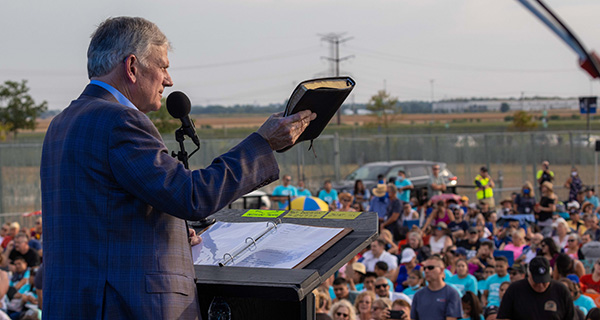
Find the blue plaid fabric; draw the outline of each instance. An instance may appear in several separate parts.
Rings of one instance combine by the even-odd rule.
[[[169,154],[159,134],[147,116],[138,111],[119,104],[109,92],[99,86],[88,85],[80,97],[54,119],[47,132],[43,147],[41,171],[45,277],[44,282],[43,319],[194,319],[199,317],[193,266],[184,219],[197,220],[212,214],[240,196],[277,179],[279,171],[274,155],[267,142],[255,132],[228,152],[217,158],[206,169],[190,171]]]

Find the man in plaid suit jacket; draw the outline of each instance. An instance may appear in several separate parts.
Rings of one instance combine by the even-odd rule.
[[[43,319],[194,319],[199,317],[197,297],[188,234],[183,219],[196,220],[208,216],[242,195],[277,179],[279,171],[272,151],[293,144],[315,115],[307,111],[290,117],[272,116],[255,132],[203,170],[190,171],[170,156],[158,132],[145,113],[159,109],[163,90],[173,84],[168,71],[168,40],[154,24],[142,18],[110,18],[100,25],[93,35],[88,52],[88,74],[91,81],[82,94],[52,121],[44,141],[41,170],[45,273],[43,307]]]

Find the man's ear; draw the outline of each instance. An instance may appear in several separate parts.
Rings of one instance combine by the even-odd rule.
[[[125,58],[124,65],[124,71],[127,78],[131,83],[136,83],[139,70],[140,63],[136,56],[132,54],[130,54]]]

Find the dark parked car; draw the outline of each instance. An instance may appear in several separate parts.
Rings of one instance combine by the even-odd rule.
[[[431,167],[437,163],[440,167],[440,174],[445,180],[447,187],[447,192],[456,193],[457,177],[448,170],[446,164],[442,162],[422,161],[391,161],[389,162],[377,162],[367,163],[348,175],[344,180],[338,182],[333,186],[339,191],[352,191],[355,181],[359,179],[362,180],[366,187],[370,190],[376,186],[377,182],[377,176],[383,173],[386,183],[390,177],[397,177],[398,170],[402,170],[406,172],[406,177],[411,180],[415,188],[410,196],[416,196],[420,200],[427,191],[427,183],[432,173]]]

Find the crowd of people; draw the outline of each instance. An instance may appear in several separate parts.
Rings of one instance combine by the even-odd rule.
[[[477,199],[471,201],[465,196],[441,196],[446,189],[445,181],[436,175],[440,167],[434,164],[425,198],[411,197],[412,183],[401,170],[395,179],[383,181],[369,191],[360,180],[352,192],[337,192],[328,180],[317,195],[334,209],[373,211],[379,215],[380,236],[315,291],[318,319],[473,319],[600,319],[600,312],[595,301],[600,301],[600,227],[598,223],[600,204],[593,188],[585,185],[574,167],[564,185],[570,195],[561,201],[554,192],[557,177],[545,160],[534,184],[526,181],[520,191],[496,204],[493,199],[494,181],[484,166],[473,182]],[[299,190],[292,191],[291,176],[285,176],[286,190],[275,190],[281,195],[296,197]],[[281,208],[287,205],[282,197]],[[304,194],[311,193],[303,187]]]
[[[42,218],[38,217],[35,221],[35,225],[31,228],[22,228],[18,222],[4,223],[0,229],[0,320],[11,319],[41,319],[41,312],[39,307],[42,297],[42,290],[43,272],[40,268],[42,255]]]

